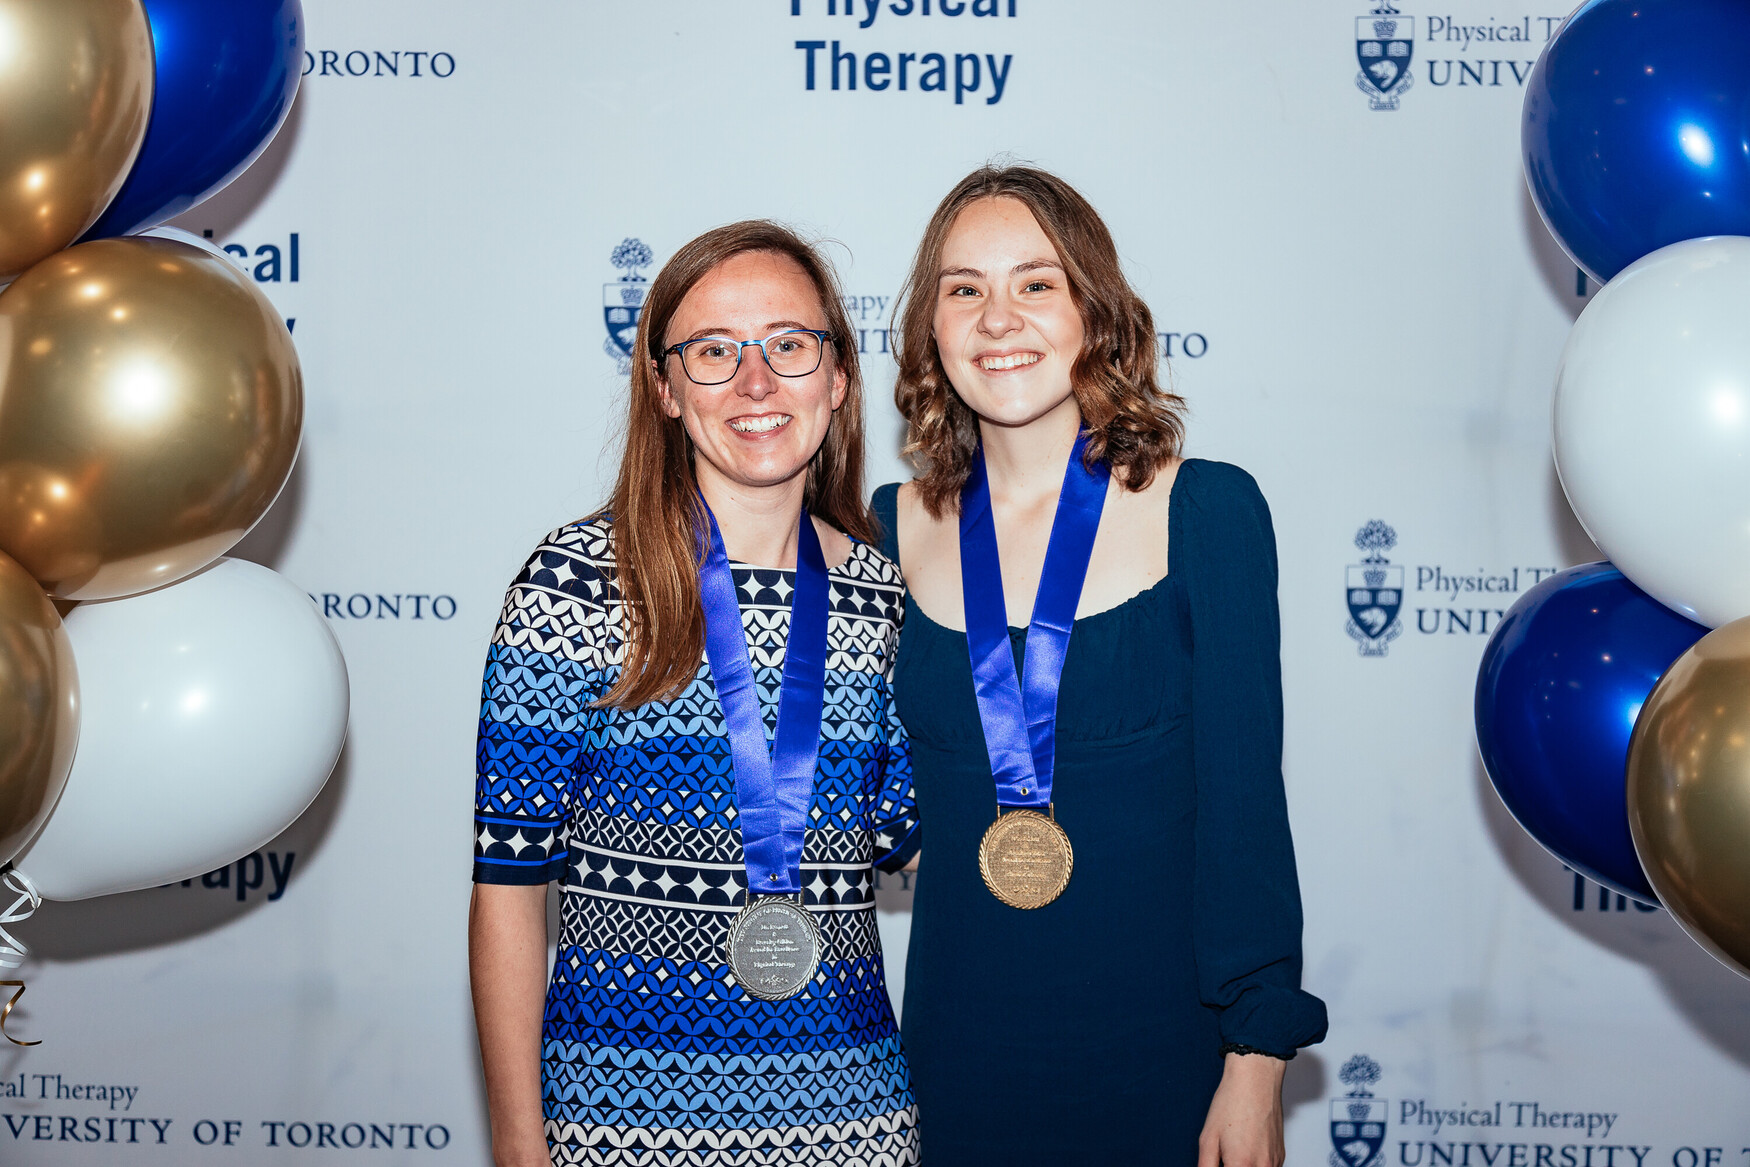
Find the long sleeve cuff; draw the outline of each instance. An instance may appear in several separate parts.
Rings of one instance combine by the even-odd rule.
[[[1268,985],[1255,985],[1245,989],[1232,1004],[1220,1011],[1219,1026],[1224,1050],[1234,1046],[1284,1059],[1292,1058],[1298,1049],[1322,1041],[1326,1035],[1328,1021],[1325,1005],[1320,999],[1300,989]]]

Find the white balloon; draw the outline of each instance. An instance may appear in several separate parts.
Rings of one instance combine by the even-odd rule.
[[[1712,627],[1750,615],[1750,237],[1711,237],[1672,244],[1636,261],[1600,290],[1576,322],[1564,352],[1554,402],[1554,450],[1558,473],[1570,503],[1589,536],[1629,579],[1668,607]]]
[[[338,758],[348,724],[349,688],[344,659],[327,623],[304,592],[274,572],[249,561],[222,559],[195,576],[140,596],[78,605],[64,621],[80,674],[84,705],[83,732],[64,793],[43,830],[15,862],[50,900],[74,900],[165,884],[215,869],[257,849],[294,821],[318,794]]]

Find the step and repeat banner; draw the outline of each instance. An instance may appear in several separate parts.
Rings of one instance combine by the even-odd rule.
[[[1287,1083],[1289,1162],[1408,1167],[1750,1167],[1750,986],[1712,961],[1668,917],[1586,883],[1524,836],[1497,801],[1476,757],[1470,696],[1481,649],[1513,600],[1553,570],[1599,557],[1569,513],[1549,459],[1549,403],[1558,353],[1591,288],[1549,240],[1525,194],[1517,150],[1521,89],[1566,0],[1264,0],[1245,6],[1178,0],[498,0],[306,0],[308,53],[297,107],[271,151],[235,186],[178,222],[224,246],[291,324],[308,380],[307,434],[291,485],[241,550],[307,590],[344,646],[353,684],[350,742],[326,791],[297,824],[257,853],[179,885],[80,903],[49,903],[17,933],[33,950],[8,1031],[41,1046],[0,1048],[0,1163],[489,1162],[465,964],[473,742],[481,664],[504,588],[541,534],[594,508],[612,477],[631,333],[646,283],[680,244],[713,224],[768,215],[832,240],[870,381],[871,485],[903,477],[889,338],[895,295],[932,206],[963,173],[993,157],[1032,161],[1070,178],[1103,213],[1156,317],[1174,385],[1191,403],[1189,453],[1246,466],[1272,503],[1280,546],[1287,719],[1286,777],[1306,909],[1306,985],[1330,1004],[1330,1038],[1291,1063]],[[919,876],[883,877],[881,927],[896,1002],[902,989],[911,896]],[[1352,615],[1348,591],[1375,578],[1395,600]]]

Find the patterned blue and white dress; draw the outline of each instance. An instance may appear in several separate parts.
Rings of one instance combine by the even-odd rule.
[[[681,696],[628,711],[592,705],[620,674],[623,625],[608,522],[596,518],[559,529],[539,546],[510,588],[487,660],[477,753],[476,882],[526,884],[562,881],[562,931],[545,1010],[543,1104],[553,1163],[663,1165],[821,1164],[874,1167],[917,1163],[916,1117],[909,1072],[886,987],[874,908],[872,863],[898,867],[918,845],[908,741],[892,709],[890,679],[903,609],[903,583],[894,565],[872,547],[856,543],[847,562],[830,570],[829,646],[821,745],[802,867],[805,898],[823,932],[823,961],[813,984],[794,999],[772,1002],[752,998],[732,979],[723,954],[730,925],[746,894],[730,750],[716,690],[705,660]],[[794,572],[732,565],[769,740],[775,728]]]

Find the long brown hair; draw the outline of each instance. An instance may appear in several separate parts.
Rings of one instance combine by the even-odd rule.
[[[1085,341],[1071,371],[1072,388],[1089,438],[1087,452],[1090,462],[1105,461],[1129,490],[1144,490],[1160,468],[1178,454],[1183,444],[1183,399],[1158,385],[1159,360],[1152,314],[1125,278],[1112,237],[1093,206],[1061,178],[1033,167],[988,165],[967,176],[941,201],[928,225],[899,298],[895,352],[899,368],[894,400],[909,426],[905,449],[921,472],[916,482],[927,511],[935,518],[955,512],[979,442],[978,418],[951,387],[932,330],[944,243],[960,211],[981,199],[1007,197],[1023,202],[1058,251],[1084,327]]]
[[[753,219],[706,231],[679,249],[651,284],[639,321],[627,405],[624,448],[614,491],[602,514],[610,517],[626,643],[621,674],[599,703],[628,708],[676,695],[694,678],[704,647],[704,618],[699,579],[705,520],[693,464],[694,449],[681,420],[665,414],[659,392],[667,328],[684,298],[701,279],[727,260],[745,253],[771,252],[795,259],[816,287],[832,339],[828,346],[846,379],[846,394],[806,472],[805,507],[862,542],[873,541],[871,518],[863,497],[863,390],[855,339],[832,266],[818,249],[781,224]]]

